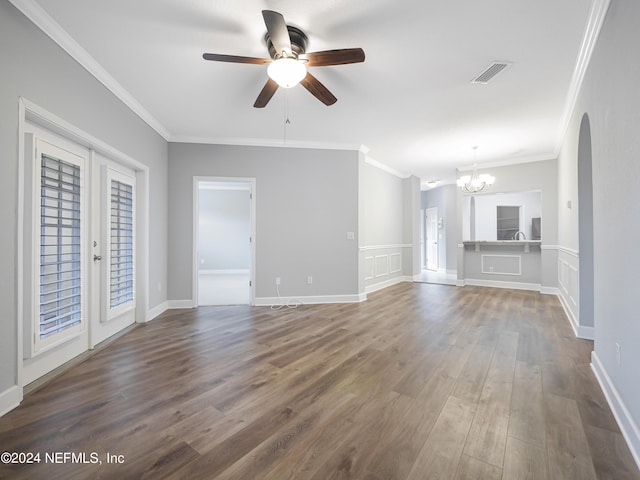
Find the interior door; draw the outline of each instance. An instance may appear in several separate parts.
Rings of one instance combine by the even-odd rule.
[[[135,283],[136,180],[135,171],[94,153],[92,179],[92,291],[90,333],[90,348],[135,322],[136,292]]]
[[[425,210],[426,224],[426,268],[429,270],[438,271],[438,209],[434,207]]]

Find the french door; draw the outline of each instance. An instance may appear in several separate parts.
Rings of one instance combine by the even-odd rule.
[[[92,190],[91,253],[90,258],[92,277],[91,282],[92,286],[90,308],[90,348],[135,322],[135,310],[136,304],[135,279],[136,183],[135,172],[96,153],[92,153]]]
[[[34,128],[34,132],[27,135],[25,190],[25,239],[32,247],[25,249],[25,301],[22,384],[28,384],[135,322],[136,290],[136,248],[136,178],[135,171],[72,142],[48,132]]]

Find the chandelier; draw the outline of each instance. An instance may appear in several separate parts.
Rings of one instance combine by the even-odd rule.
[[[463,192],[472,194],[484,192],[495,182],[495,177],[488,174],[479,175],[477,169],[476,156],[477,146],[473,146],[474,154],[474,161],[472,174],[461,176],[457,181],[457,185]]]

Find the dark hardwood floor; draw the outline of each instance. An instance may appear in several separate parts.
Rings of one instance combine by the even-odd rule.
[[[276,311],[253,307],[212,307],[168,312],[147,325],[140,325],[26,397],[21,406],[0,419],[0,451],[40,453],[42,463],[29,465],[0,465],[0,478],[31,479],[282,479],[519,479],[640,479],[640,475],[590,368],[591,342],[576,339],[556,297],[529,292],[485,288],[403,283],[370,295],[368,301],[360,304],[304,306]],[[76,463],[82,457],[64,459],[63,453],[85,454],[87,463]],[[45,455],[58,451],[57,463],[45,463]]]

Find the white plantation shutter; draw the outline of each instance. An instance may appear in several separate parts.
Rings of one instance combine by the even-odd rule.
[[[81,166],[43,153],[40,157],[40,205],[39,300],[39,314],[35,341],[46,339],[82,323],[82,271],[81,172]]]
[[[112,309],[121,305],[134,302],[134,225],[133,220],[134,190],[132,185],[111,179],[110,234],[110,261],[109,292],[109,307]]]

